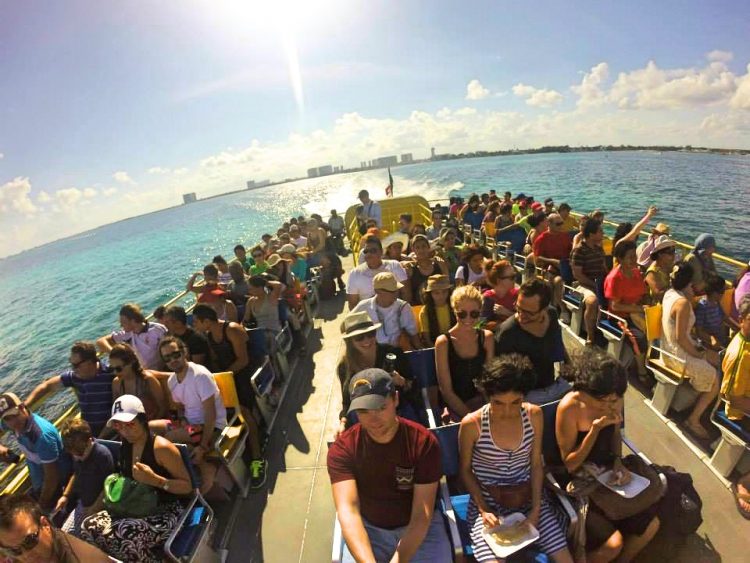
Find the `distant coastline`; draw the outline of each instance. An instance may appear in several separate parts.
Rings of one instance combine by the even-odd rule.
[[[580,146],[574,147],[567,145],[554,145],[527,149],[518,149],[491,151],[475,151],[463,153],[451,153],[437,154],[432,158],[416,159],[411,162],[394,164],[391,168],[442,161],[503,156],[564,153],[613,152],[672,152],[737,156],[745,156],[750,155],[750,149],[726,149],[706,147],[653,145],[649,146],[617,145]],[[0,262],[17,256],[24,253],[40,249],[52,244],[86,235],[104,227],[166,211],[194,203],[180,203],[175,205],[155,210],[125,218],[65,237],[44,243],[1,258]],[[251,188],[243,188],[197,198],[196,202],[203,201],[247,191],[255,191],[293,182],[311,179],[305,176],[269,182],[265,185]],[[350,173],[386,169],[385,165],[375,167],[361,167],[345,168],[318,178]]]

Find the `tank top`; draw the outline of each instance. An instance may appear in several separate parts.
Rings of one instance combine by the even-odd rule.
[[[687,357],[687,354],[678,343],[676,332],[676,324],[674,319],[671,314],[673,307],[677,300],[686,297],[680,292],[672,288],[665,293],[662,302],[663,311],[662,314],[662,332],[664,337],[662,340],[662,346],[668,352],[683,359]],[[695,323],[695,315],[691,306],[689,309],[689,316],[688,333],[690,333]],[[665,356],[665,362],[669,365],[671,359]]]
[[[600,431],[593,446],[586,459],[586,461],[594,463],[598,465],[608,466],[613,462],[614,456],[612,449],[612,441],[615,428],[614,425],[609,425]],[[577,435],[576,444],[576,448],[578,448],[588,433],[588,431],[579,431]]]
[[[235,361],[236,357],[232,344],[228,339],[226,333],[229,323],[224,321],[222,324],[222,339],[219,343],[215,341],[210,331],[206,334],[208,343],[212,353],[212,358],[214,363],[213,368],[215,372],[228,371],[229,366]]]
[[[484,347],[484,331],[481,329],[476,329],[478,344],[478,354],[472,358],[464,358],[459,356],[453,345],[451,337],[449,333],[445,333],[448,343],[448,359],[452,386],[455,393],[461,400],[465,402],[475,397],[478,393],[474,383],[481,373],[485,358],[486,353]]]
[[[437,275],[442,273],[442,271],[437,263],[433,262],[433,268],[431,272],[426,275],[422,273],[416,263],[412,270],[412,274],[410,279],[411,293],[412,294],[411,305],[422,305],[423,302],[420,290],[424,284],[426,284],[428,278],[432,275]]]
[[[272,305],[267,294],[266,297],[260,302],[260,306],[258,306],[258,300],[254,300],[252,303],[252,312],[259,328],[268,329],[276,331],[281,331],[281,325],[279,317],[279,311],[278,306]]]
[[[158,410],[158,406],[153,398],[147,385],[145,379],[136,376],[135,381],[135,389],[133,394],[141,400],[144,406],[148,420],[153,420],[156,416]],[[123,379],[120,379],[119,384],[119,397],[128,393],[125,388],[125,383]]]
[[[509,485],[522,483],[531,480],[531,455],[533,443],[534,431],[526,407],[523,403],[520,409],[521,413],[522,435],[519,445],[513,450],[499,448],[495,443],[491,434],[489,404],[481,408],[481,424],[479,437],[473,448],[471,466],[474,473],[480,485]],[[483,490],[484,500],[492,500],[488,493]]]
[[[149,434],[140,457],[139,461],[148,466],[158,475],[168,479],[173,478],[169,471],[158,463],[155,456],[154,449],[154,436]],[[128,478],[133,478],[132,470],[133,462],[133,449],[132,444],[126,440],[123,440],[120,452],[120,463],[121,473]],[[165,499],[172,498],[175,496],[161,489],[157,489],[160,499]]]

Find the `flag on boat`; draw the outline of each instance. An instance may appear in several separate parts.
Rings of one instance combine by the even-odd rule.
[[[393,179],[390,171],[390,167],[388,167],[388,172],[389,182],[386,188],[385,189],[386,196],[390,198],[393,197]]]

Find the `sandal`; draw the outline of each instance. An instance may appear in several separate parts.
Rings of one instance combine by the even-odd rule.
[[[710,439],[710,435],[704,427],[700,423],[696,425],[692,425],[689,421],[686,420],[683,425],[686,430],[695,437],[702,441],[706,441]]]
[[[744,493],[740,493],[736,482],[731,484],[731,488],[737,509],[741,516],[746,519],[750,521],[750,510],[743,509],[740,500],[750,503],[750,494]]]

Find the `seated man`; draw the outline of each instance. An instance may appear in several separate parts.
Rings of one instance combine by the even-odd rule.
[[[80,418],[66,420],[61,429],[61,435],[65,451],[73,457],[73,474],[64,488],[62,496],[57,501],[55,512],[60,512],[66,508],[70,500],[75,501],[75,506],[69,507],[73,512],[73,533],[78,535],[80,531],[80,525],[84,518],[103,509],[103,500],[104,480],[111,474],[115,472],[115,465],[110,449],[95,440],[88,423]]]
[[[601,221],[590,217],[582,227],[582,241],[578,246],[574,246],[571,256],[571,264],[574,278],[578,281],[578,289],[584,294],[584,321],[587,334],[586,339],[587,344],[593,344],[594,340],[599,308],[599,303],[597,295],[597,285],[601,285],[607,273],[605,255],[601,245],[604,235]]]
[[[739,311],[739,330],[728,346],[722,364],[722,369],[724,374],[721,387],[721,396],[728,402],[726,413],[729,418],[741,424],[746,431],[750,433],[750,296],[746,296],[740,304]],[[750,472],[739,479],[733,487],[738,509],[745,518],[750,519]]]
[[[359,265],[350,272],[347,290],[347,300],[351,311],[360,300],[366,299],[374,295],[373,280],[378,273],[387,271],[392,273],[398,282],[402,282],[407,279],[408,275],[400,263],[394,260],[383,260],[383,250],[381,240],[376,236],[369,236],[364,239],[363,251],[365,256],[365,263]],[[410,293],[408,284],[402,287],[400,291],[400,297],[406,301],[410,302]]]
[[[401,561],[443,563],[452,561],[450,545],[441,516],[434,512],[438,482],[441,475],[441,457],[439,445],[434,435],[420,425],[398,417],[395,412],[399,399],[390,374],[381,369],[370,368],[353,375],[349,388],[351,400],[349,412],[356,411],[360,421],[341,434],[329,449],[327,460],[334,501],[346,546],[343,561]]]
[[[69,361],[72,368],[59,375],[53,376],[37,386],[26,399],[25,404],[32,404],[38,399],[49,392],[55,392],[64,387],[71,387],[75,390],[82,418],[89,424],[94,435],[99,436],[108,421],[112,403],[112,383],[114,374],[105,361],[98,360],[94,343],[78,341],[72,346]]]
[[[528,357],[534,368],[537,378],[534,388],[526,394],[526,401],[537,404],[544,404],[561,398],[570,388],[570,384],[563,378],[555,378],[554,362],[566,359],[558,317],[557,310],[550,306],[551,290],[547,283],[539,279],[531,279],[520,286],[516,304],[516,314],[500,324],[495,336],[495,354],[500,355],[514,352]]]
[[[5,495],[0,498],[0,544],[5,555],[16,561],[43,561],[53,563],[84,562],[89,563],[108,563],[113,560],[96,547],[76,537],[56,528],[43,513],[39,505],[28,495]]]
[[[167,309],[165,316],[165,324],[169,332],[168,334],[181,340],[187,348],[188,356],[188,360],[204,366],[208,365],[209,357],[209,352],[208,343],[205,336],[195,331],[187,325],[187,315],[185,309],[180,306],[172,306]]]
[[[113,332],[108,336],[100,338],[96,342],[97,347],[104,353],[108,353],[116,343],[128,343],[134,348],[142,362],[143,366],[148,369],[160,369],[160,359],[158,355],[158,346],[159,340],[168,333],[166,327],[160,324],[146,321],[140,307],[135,304],[125,304],[119,311],[120,324],[123,330]]]
[[[25,456],[32,484],[32,495],[37,498],[42,508],[48,511],[52,509],[70,473],[71,465],[70,457],[64,452],[61,436],[53,424],[40,416],[31,412],[13,392],[0,394],[0,418],[3,430],[11,430]],[[13,454],[7,447],[0,445],[0,461],[12,461]]]
[[[537,236],[533,243],[533,252],[536,265],[546,270],[549,274],[552,280],[554,291],[553,305],[559,306],[562,300],[563,286],[564,281],[561,275],[561,262],[569,259],[572,249],[572,240],[568,233],[563,229],[564,225],[562,217],[556,213],[551,213],[548,217],[548,229]]]
[[[722,309],[720,304],[726,288],[726,281],[716,273],[708,271],[706,275],[705,295],[701,297],[695,308],[695,330],[702,343],[708,348],[717,352],[726,347],[729,341],[728,332],[727,318]]]
[[[179,406],[178,419],[168,424],[165,435],[171,442],[188,444],[191,448],[191,457],[201,474],[201,493],[206,494],[213,486],[216,470],[215,466],[204,457],[213,450],[216,439],[227,424],[227,416],[220,392],[211,372],[201,365],[188,361],[186,345],[180,340],[173,337],[167,337],[160,342],[160,353],[169,370],[174,370],[167,381],[172,400]]]
[[[411,349],[419,349],[421,345],[415,318],[411,306],[405,301],[397,297],[399,290],[403,287],[391,272],[380,272],[373,279],[373,288],[375,292],[375,296],[362,300],[350,312],[366,311],[373,322],[381,324],[376,333],[376,339],[378,343],[400,346],[401,337],[404,333],[408,339]]]

